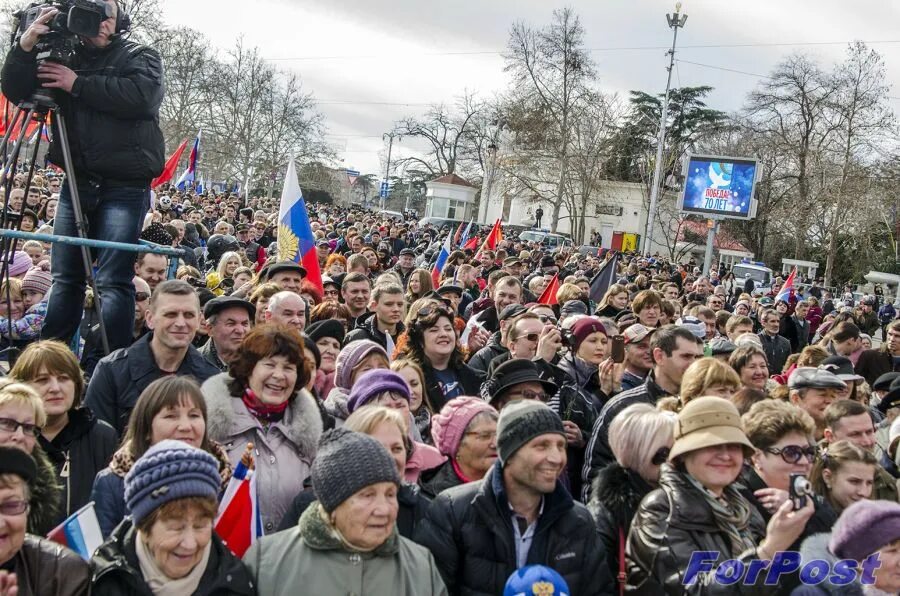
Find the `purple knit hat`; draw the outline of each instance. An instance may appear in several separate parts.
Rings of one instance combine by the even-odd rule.
[[[484,412],[496,412],[496,410],[484,400],[479,397],[472,397],[465,396],[451,399],[439,413],[433,415],[431,419],[431,432],[434,444],[442,454],[455,458],[468,426],[477,415]]]
[[[9,275],[13,277],[17,277],[26,273],[33,265],[31,258],[23,251],[15,251],[10,265],[9,266]]]
[[[409,402],[411,398],[409,386],[403,377],[396,372],[386,369],[374,369],[366,372],[357,379],[353,385],[347,404],[347,408],[350,413],[366,405],[379,395],[386,392],[394,392],[404,397]]]
[[[387,353],[381,346],[374,342],[369,340],[356,340],[345,346],[340,352],[336,360],[334,382],[336,386],[346,390],[350,390],[351,377],[353,371],[365,357],[374,352],[380,353],[386,361],[390,362]]]
[[[880,500],[862,500],[854,503],[845,509],[833,527],[828,550],[842,559],[861,561],[884,546],[900,539],[900,504],[892,501]]]

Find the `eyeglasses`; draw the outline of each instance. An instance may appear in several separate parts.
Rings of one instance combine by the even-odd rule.
[[[537,342],[540,337],[540,333],[530,333],[522,335],[515,338],[513,341],[517,341],[523,338],[530,342]]]
[[[22,423],[16,420],[9,418],[0,418],[0,431],[12,434],[16,432],[18,428],[22,429],[24,435],[32,437],[39,435],[42,429],[37,425],[29,423]]]
[[[145,301],[149,299],[150,295],[148,292],[136,292],[135,294],[135,298],[136,302],[141,302]]]
[[[0,503],[0,515],[9,516],[20,515],[29,510],[29,503],[24,500],[13,500]]]
[[[530,399],[545,402],[549,400],[549,395],[544,392],[537,392],[529,390],[522,390],[520,391],[512,392],[507,395],[513,400],[520,399]]]
[[[495,429],[491,431],[474,431],[466,432],[464,436],[471,436],[475,437],[478,441],[485,442],[489,441],[494,439],[497,434]]]
[[[654,454],[650,462],[655,465],[661,465],[667,461],[670,453],[670,447],[660,447]]]
[[[334,290],[325,290],[323,293],[324,296],[338,296],[340,291],[332,289]]]
[[[787,445],[780,448],[775,448],[769,447],[761,450],[774,455],[780,455],[785,462],[791,464],[795,464],[799,462],[804,455],[809,462],[813,462],[816,454],[816,447],[812,445],[805,446],[797,445]]]

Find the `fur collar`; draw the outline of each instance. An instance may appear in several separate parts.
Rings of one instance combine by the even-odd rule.
[[[109,465],[110,470],[116,475],[124,479],[134,464],[136,460],[131,453],[130,442],[127,442],[114,453]],[[222,489],[225,490],[232,477],[233,470],[224,447],[220,443],[210,440],[211,450],[210,454],[214,456],[219,464],[220,479],[222,484]]]
[[[207,403],[208,415],[207,423],[209,435],[222,442],[227,437],[234,435],[236,427],[246,423],[248,427],[253,420],[240,398],[231,397],[228,386],[232,379],[226,372],[210,377],[202,386],[202,392]],[[317,445],[323,429],[321,415],[314,397],[305,389],[300,389],[286,411],[284,420],[276,424],[301,453],[313,458],[317,450]]]
[[[831,533],[818,533],[807,538],[801,543],[800,552],[802,561],[809,561],[815,559],[827,561],[832,565],[839,559],[827,548],[831,537]],[[864,593],[861,585],[855,581],[851,584],[839,586],[834,585],[827,581],[818,584],[818,588],[827,594],[838,596],[860,596]]]
[[[40,536],[44,536],[52,530],[55,524],[61,499],[62,491],[55,468],[41,447],[36,444],[31,454],[35,461],[37,469],[37,474],[28,486],[31,492],[30,507],[27,520],[27,532]]]
[[[636,473],[626,469],[615,461],[601,470],[594,482],[592,493],[592,498],[588,506],[592,513],[596,516],[601,509],[605,509],[617,526],[624,528],[627,533],[641,501],[653,488]]]

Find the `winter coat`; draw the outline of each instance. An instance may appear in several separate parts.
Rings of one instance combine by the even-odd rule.
[[[423,472],[419,477],[418,483],[421,488],[422,493],[429,498],[433,499],[442,492],[450,488],[464,484],[464,482],[456,473],[453,467],[452,463],[449,459],[441,465],[435,468]]]
[[[417,485],[404,482],[400,486],[397,494],[398,506],[397,529],[400,535],[411,540],[419,523],[423,518],[431,500],[425,496]],[[279,532],[296,527],[302,515],[310,505],[316,502],[316,497],[311,487],[307,487],[294,500],[278,527]]]
[[[322,419],[314,398],[303,388],[294,397],[285,412],[282,420],[265,427],[249,411],[240,398],[231,395],[228,385],[232,379],[224,373],[208,379],[201,387],[208,409],[207,430],[210,438],[222,443],[232,464],[237,465],[250,441],[254,444],[260,513],[264,533],[274,532],[294,498],[303,489],[304,481],[309,475],[323,426]]]
[[[129,416],[142,391],[152,382],[167,375],[157,367],[150,345],[152,334],[148,334],[129,346],[115,351],[99,361],[88,386],[84,403],[100,419],[112,426],[121,437],[126,427]],[[191,346],[176,372],[177,376],[191,376],[201,383],[210,377],[219,373],[218,369],[206,361],[196,348]]]
[[[387,333],[380,331],[377,327],[377,322],[375,313],[363,315],[357,322],[357,326],[346,335],[344,343],[345,346],[354,341],[363,340],[369,340],[374,342],[387,351],[388,350]],[[402,323],[397,323],[396,333],[392,337],[395,346],[399,335],[406,329]],[[391,356],[390,351],[387,355]]]
[[[582,471],[585,459],[585,448],[591,436],[597,419],[597,413],[607,399],[596,380],[596,375],[587,372],[591,365],[569,355],[559,360],[559,365],[555,366],[542,360],[535,361],[541,372],[541,378],[548,378],[549,371],[554,373],[552,379],[560,388],[548,402],[548,406],[556,412],[562,420],[574,422],[581,431],[585,446],[580,447],[571,445],[567,446],[567,486],[574,495],[582,495]]]
[[[768,367],[770,374],[774,374],[781,373],[787,360],[791,353],[791,345],[789,340],[779,335],[771,336],[764,332],[758,334],[768,363]]]
[[[45,536],[58,525],[59,513],[61,502],[61,488],[57,480],[56,469],[40,445],[36,444],[31,453],[37,468],[37,476],[28,484],[31,493],[30,506],[27,521],[27,532],[39,536]]]
[[[152,596],[152,592],[144,580],[136,553],[135,541],[138,537],[137,531],[129,521],[117,527],[114,534],[105,541],[90,560],[93,571],[92,596],[118,596],[126,594],[140,596]],[[213,531],[209,558],[197,590],[190,596],[252,596],[256,594],[249,571],[242,562],[229,551],[217,534]]]
[[[335,385],[327,396],[323,403],[327,414],[333,418],[336,427],[341,427],[349,415],[349,411],[347,405],[349,398],[349,391]]]
[[[857,576],[850,584],[838,585],[826,580],[816,585],[801,585],[793,589],[790,596],[863,596],[864,592]],[[823,533],[810,536],[804,540],[800,548],[800,554],[802,561],[808,561],[817,560],[829,562],[829,568],[833,569],[836,562],[840,559],[827,548],[831,537],[831,533]]]
[[[625,562],[619,560],[620,549],[624,549],[624,541],[627,537],[634,517],[641,501],[653,488],[636,472],[624,468],[616,461],[601,470],[594,482],[591,499],[587,506],[595,522],[598,534],[607,554],[607,561],[611,577],[617,577]]]
[[[715,571],[700,575],[691,586],[684,586],[684,575],[694,551],[715,551],[723,559],[740,559],[746,566],[749,560],[760,558],[755,547],[741,553],[732,552],[730,540],[716,525],[713,513],[704,496],[688,479],[685,474],[664,463],[661,469],[659,487],[643,499],[633,520],[627,543],[626,554],[629,592],[649,596],[702,595],[769,594],[772,588],[761,585],[766,575],[760,573],[759,585],[722,585],[710,577]],[[765,527],[759,514],[750,504],[750,530],[758,544],[765,534]]]
[[[295,527],[260,539],[246,553],[242,561],[250,568],[259,596],[293,596],[299,593],[326,596],[352,594],[362,595],[421,596],[444,596],[448,592],[439,575],[433,555],[421,546],[399,535],[396,528],[387,541],[371,552],[357,552],[349,550],[338,535],[323,518],[318,502],[314,502],[306,509]]]
[[[97,474],[108,465],[118,443],[115,431],[110,425],[95,418],[92,412],[83,406],[69,410],[69,420],[66,426],[50,441],[41,435],[38,439],[39,443],[56,469],[56,480],[61,488],[60,506],[54,526],[89,502],[94,480]]]
[[[417,532],[417,542],[427,547],[434,555],[450,594],[454,596],[494,595],[502,594],[508,577],[517,569],[515,542],[512,516],[503,482],[501,465],[495,464],[484,479],[446,490],[435,498]],[[544,495],[543,510],[538,520],[527,558],[527,565],[537,564],[550,566],[564,577],[573,595],[585,596],[613,593],[613,582],[605,562],[606,553],[597,535],[593,520],[585,507],[575,501],[558,481],[554,492]]]
[[[491,335],[486,345],[472,356],[467,363],[470,367],[482,374],[486,373],[489,365],[493,359],[503,354],[508,354],[508,349],[501,344],[501,333],[498,331]]]
[[[26,534],[23,545],[10,561],[8,570],[16,574],[19,596],[87,596],[90,591],[91,572],[89,566],[79,555],[55,542],[35,535]],[[7,570],[7,563],[2,567]]]
[[[89,500],[93,501],[101,532],[104,538],[109,537],[129,512],[125,502],[124,478],[136,461],[130,452],[130,448],[126,443],[112,457],[109,466],[99,472],[94,482]],[[213,449],[211,453],[219,463],[219,471],[223,493],[232,476],[232,467],[228,459],[228,455],[219,443],[212,442]]]
[[[861,353],[854,367],[856,373],[864,377],[866,381],[870,386],[874,385],[877,378],[883,374],[896,371],[900,372],[900,364],[895,365],[890,353],[884,349],[874,349],[866,350]]]

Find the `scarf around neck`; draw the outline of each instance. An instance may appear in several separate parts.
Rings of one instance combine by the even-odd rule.
[[[289,400],[277,405],[267,404],[261,401],[249,387],[247,387],[241,397],[244,404],[253,416],[263,422],[268,423],[277,422],[281,421],[288,406]]]
[[[726,487],[723,492],[722,498],[719,498],[689,474],[684,474],[690,484],[700,492],[713,512],[715,523],[719,530],[726,534],[730,541],[732,549],[731,556],[736,557],[747,550],[755,548],[757,544],[750,531],[749,523],[751,515],[750,504],[738,491],[733,484]]]
[[[208,542],[198,563],[187,575],[179,579],[169,578],[159,567],[149,548],[145,543],[142,535],[139,531],[135,533],[135,549],[141,573],[145,582],[155,596],[182,596],[194,593],[197,589],[209,562],[212,545],[212,541]]]

